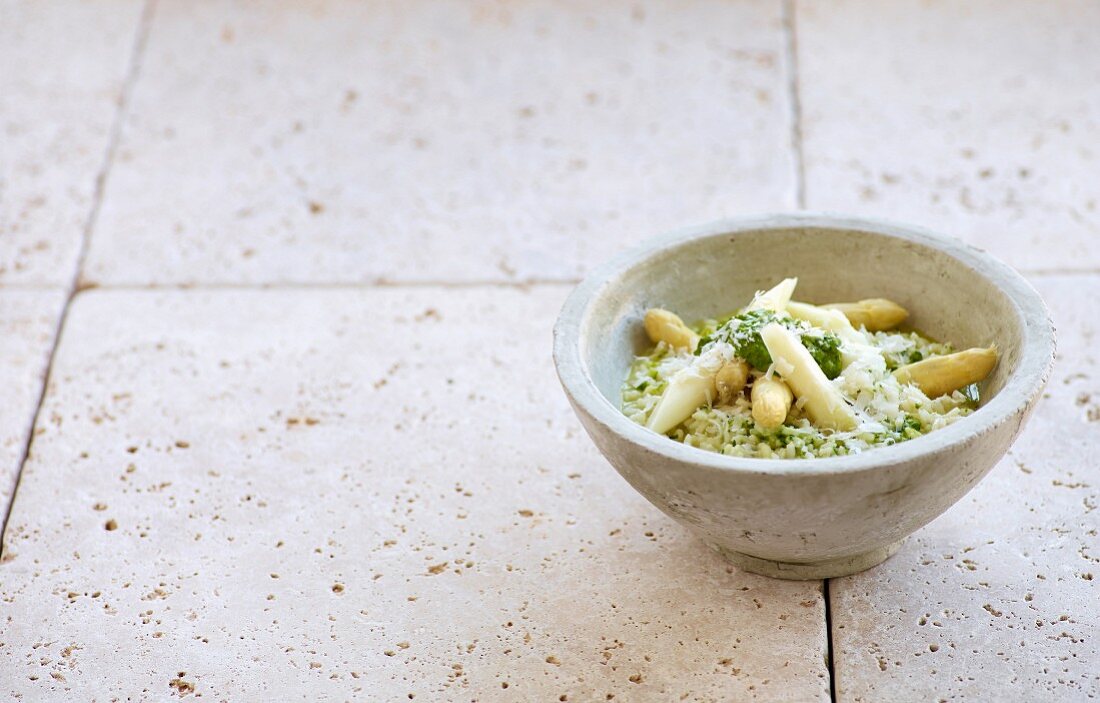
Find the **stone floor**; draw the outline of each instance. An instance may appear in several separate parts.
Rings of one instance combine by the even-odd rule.
[[[1100,60],[1100,6],[1090,2],[660,1],[646,3],[277,1],[259,4],[182,0],[0,0],[0,381],[0,504],[7,513],[0,559],[0,693],[17,700],[341,700],[780,701],[1085,700],[1100,697],[1100,313]],[[723,216],[800,208],[854,212],[922,223],[989,249],[1024,272],[1047,299],[1060,333],[1057,372],[1025,434],[984,483],[877,569],[827,583],[775,581],[734,570],[634,493],[591,447],[558,388],[550,359],[550,326],[567,291],[598,260],[666,229]]]

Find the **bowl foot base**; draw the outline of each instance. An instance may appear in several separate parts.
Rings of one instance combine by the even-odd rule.
[[[851,575],[868,569],[881,563],[894,554],[903,543],[905,539],[859,554],[811,562],[785,562],[764,559],[728,549],[709,541],[708,545],[741,570],[774,578],[790,580],[814,580]]]

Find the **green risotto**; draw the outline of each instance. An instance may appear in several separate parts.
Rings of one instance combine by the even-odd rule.
[[[882,299],[821,306],[790,301],[796,279],[788,279],[772,289],[758,294],[748,307],[731,316],[686,325],[675,314],[657,308],[646,312],[645,326],[654,348],[633,360],[622,390],[622,411],[630,419],[683,444],[732,456],[767,458],[803,458],[841,456],[902,442],[936,430],[972,413],[978,405],[978,382],[988,375],[996,362],[996,347],[956,351],[948,344],[938,343],[915,332],[896,329],[909,314],[898,304]]]

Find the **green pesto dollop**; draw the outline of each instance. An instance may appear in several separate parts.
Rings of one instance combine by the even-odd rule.
[[[835,379],[841,372],[840,340],[834,333],[819,333],[808,325],[789,316],[781,316],[770,310],[752,310],[737,315],[722,324],[712,333],[701,339],[696,348],[696,355],[700,354],[705,347],[714,342],[724,342],[733,346],[735,355],[743,359],[751,366],[763,372],[772,364],[772,358],[760,334],[761,329],[771,323],[777,322],[800,335],[801,341],[829,379]]]

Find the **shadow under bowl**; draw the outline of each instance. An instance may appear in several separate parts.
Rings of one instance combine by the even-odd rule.
[[[583,426],[609,462],[644,497],[744,570],[780,578],[817,579],[851,574],[878,564],[892,554],[906,537],[938,516],[974,487],[1003,456],[1023,426],[1051,371],[1055,346],[1053,325],[1038,293],[1014,270],[978,249],[917,228],[884,222],[800,213],[721,221],[670,235],[614,259],[588,276],[567,299],[554,330],[554,356],[559,378]],[[815,303],[886,296],[910,310],[910,324],[933,338],[952,342],[957,349],[996,343],[1002,356],[994,372],[981,385],[982,405],[975,413],[942,429],[899,444],[842,457],[782,460],[732,457],[691,447],[645,429],[621,414],[620,392],[632,359],[649,345],[641,320],[648,307],[666,307],[688,320],[717,316],[745,304],[755,293],[790,275],[800,278],[795,298]]]

